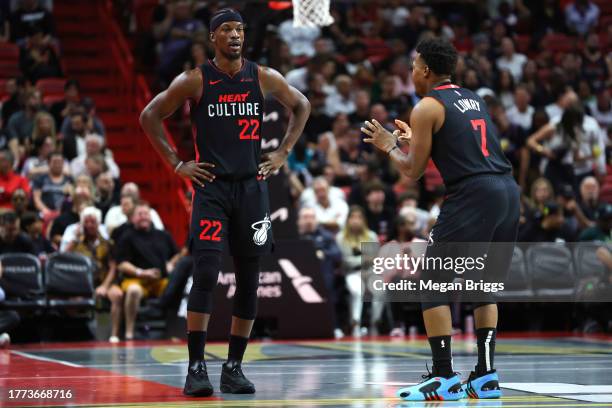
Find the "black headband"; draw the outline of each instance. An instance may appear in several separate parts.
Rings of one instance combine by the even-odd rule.
[[[210,31],[213,32],[222,24],[226,22],[232,21],[236,21],[242,23],[243,23],[242,15],[236,11],[232,9],[223,9],[218,12],[211,18],[210,23]]]

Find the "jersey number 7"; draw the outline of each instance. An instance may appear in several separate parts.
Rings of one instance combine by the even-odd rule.
[[[489,153],[487,149],[486,142],[486,123],[484,119],[475,119],[470,121],[474,130],[480,130],[481,145],[481,149],[484,156],[487,157],[489,156]]]

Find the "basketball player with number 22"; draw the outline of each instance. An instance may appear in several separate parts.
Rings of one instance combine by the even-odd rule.
[[[190,234],[190,246],[194,261],[193,285],[189,295],[187,319],[189,365],[183,394],[191,396],[211,396],[213,387],[209,380],[204,359],[207,328],[212,309],[212,292],[217,282],[223,246],[227,242],[234,261],[236,282],[228,357],[222,368],[220,390],[226,393],[255,393],[255,387],[243,374],[241,364],[256,314],[260,256],[270,252],[273,245],[267,184],[266,179],[284,165],[290,151],[302,133],[310,112],[310,104],[304,95],[289,85],[279,73],[242,58],[244,27],[242,16],[232,9],[220,9],[210,19],[210,38],[215,50],[215,57],[195,69],[178,75],[166,90],[157,95],[141,113],[140,123],[156,150],[178,175],[193,181],[195,191],[192,207]],[[165,137],[162,122],[187,101],[191,101],[191,118],[195,135],[196,161],[182,162]],[[277,151],[261,155],[261,130],[265,95],[273,96],[291,111],[287,131]]]

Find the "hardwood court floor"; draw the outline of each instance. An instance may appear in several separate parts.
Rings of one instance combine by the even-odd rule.
[[[16,346],[9,350],[0,350],[0,406],[71,406],[174,407],[197,406],[232,407],[302,406],[365,407],[612,407],[612,338],[608,336],[576,336],[561,333],[504,335],[498,340],[495,364],[500,374],[504,396],[501,400],[416,403],[402,402],[394,397],[394,391],[400,386],[419,381],[429,360],[429,348],[426,338],[419,336],[394,339],[380,337],[358,340],[324,341],[288,341],[252,342],[245,357],[244,372],[257,386],[256,395],[242,396],[221,394],[218,390],[220,367],[227,350],[226,344],[210,343],[206,349],[210,379],[217,390],[212,398],[191,400],[180,395],[185,377],[187,353],[185,344],[180,342],[134,342],[111,345],[107,343],[71,343]],[[467,377],[475,362],[475,339],[464,336],[453,339],[455,369]],[[28,398],[28,393],[19,390],[60,390],[46,394],[51,398]]]

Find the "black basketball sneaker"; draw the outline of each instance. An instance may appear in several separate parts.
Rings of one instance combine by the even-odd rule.
[[[206,363],[202,360],[195,361],[189,368],[183,392],[184,395],[188,396],[207,397],[212,395],[214,390],[207,374]]]
[[[242,371],[240,362],[234,361],[229,361],[231,362],[224,363],[222,367],[222,371],[220,383],[220,388],[223,393],[242,394],[251,394],[255,393],[255,387],[245,376]]]

